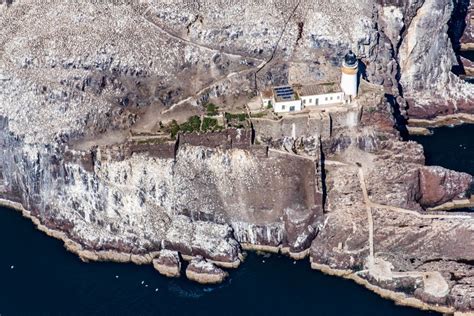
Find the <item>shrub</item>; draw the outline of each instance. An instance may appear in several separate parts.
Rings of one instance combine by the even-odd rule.
[[[218,106],[212,103],[208,103],[206,106],[207,115],[210,116],[214,116],[218,115]]]
[[[218,127],[218,123],[217,119],[206,117],[203,119],[202,130],[203,131],[217,130],[216,129],[217,125]]]
[[[200,131],[201,125],[201,120],[199,116],[193,116],[189,118],[187,122],[183,123],[180,127],[180,130],[184,132],[189,132]]]
[[[180,127],[176,121],[177,120],[172,120],[172,122],[168,125],[167,129],[169,133],[170,133],[172,138],[175,138],[179,131],[180,131]]]

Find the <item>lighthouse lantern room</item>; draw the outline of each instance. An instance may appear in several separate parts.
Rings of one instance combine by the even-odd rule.
[[[345,95],[353,98],[357,96],[358,88],[358,63],[356,55],[350,50],[345,56],[342,67],[341,84],[341,88]]]

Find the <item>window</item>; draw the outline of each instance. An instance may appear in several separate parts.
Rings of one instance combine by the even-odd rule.
[[[303,104],[306,104],[306,99],[303,99]]]
[[[325,101],[328,101],[328,97],[325,97]]]
[[[316,98],[315,100],[315,104],[318,105],[319,103],[319,98]]]
[[[333,97],[331,95],[330,100],[333,100]]]
[[[340,99],[340,95],[338,95],[337,97],[338,101]]]
[[[295,106],[290,106],[289,109],[290,112],[294,112],[295,110]]]
[[[283,110],[285,110],[285,105],[282,105],[281,108]]]
[[[312,99],[309,99],[309,103],[311,104],[312,103]]]

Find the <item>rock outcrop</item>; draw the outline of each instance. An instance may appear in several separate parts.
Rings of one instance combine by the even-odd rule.
[[[425,167],[420,169],[420,183],[421,197],[419,202],[422,206],[429,207],[438,205],[457,198],[464,198],[466,195],[466,187],[470,186],[473,180],[472,176],[468,174],[455,172],[444,168],[435,166],[436,167]]]
[[[161,274],[168,277],[179,277],[181,274],[181,261],[178,252],[166,250],[161,250],[158,257],[153,260],[153,265],[156,270]]]
[[[186,269],[186,275],[188,279],[195,281],[202,284],[211,284],[222,283],[228,275],[225,271],[217,267],[212,263],[207,261],[201,257],[198,257],[190,261]]]
[[[186,270],[187,277],[205,283],[222,281],[226,274],[221,268],[236,268],[241,262],[244,249],[280,252],[301,260],[309,255],[312,267],[351,278],[400,303],[447,312],[472,310],[474,229],[472,214],[431,213],[425,210],[461,196],[470,188],[471,176],[435,167],[425,167],[421,145],[401,141],[395,123],[403,127],[406,104],[410,118],[425,118],[472,110],[473,86],[460,80],[450,71],[457,57],[448,33],[453,8],[463,1],[433,0],[403,1],[299,1],[247,2],[245,6],[220,7],[212,1],[204,3],[176,1],[119,3],[90,1],[58,3],[51,7],[35,1],[19,0],[0,5],[0,180],[0,198],[17,203],[42,231],[64,240],[68,249],[79,254],[84,260],[112,260],[154,265],[161,274],[176,276],[180,271],[180,258],[191,261]],[[350,47],[361,57],[362,78],[359,98],[337,111],[322,111],[279,118],[248,118],[243,106],[256,92],[255,88],[285,83],[338,80],[340,61]],[[238,112],[239,128],[206,134],[192,133],[175,135],[171,130],[191,117],[205,117],[209,101],[218,104],[221,111]]]

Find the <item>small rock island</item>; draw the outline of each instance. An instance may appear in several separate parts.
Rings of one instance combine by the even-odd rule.
[[[205,284],[224,282],[230,269],[238,269],[248,251],[280,253],[297,260],[307,260],[313,269],[352,280],[399,304],[450,314],[474,312],[474,213],[464,210],[474,204],[471,194],[472,175],[426,164],[423,149],[418,143],[404,140],[408,133],[429,133],[429,127],[474,121],[474,86],[470,81],[470,61],[461,55],[474,49],[472,4],[467,1],[435,0],[407,1],[368,0],[271,2],[245,1],[245,5],[222,7],[211,1],[87,1],[46,4],[36,1],[0,1],[0,43],[0,203],[21,212],[46,234],[64,241],[65,247],[85,261],[109,261],[151,265],[165,277],[184,277]]]

